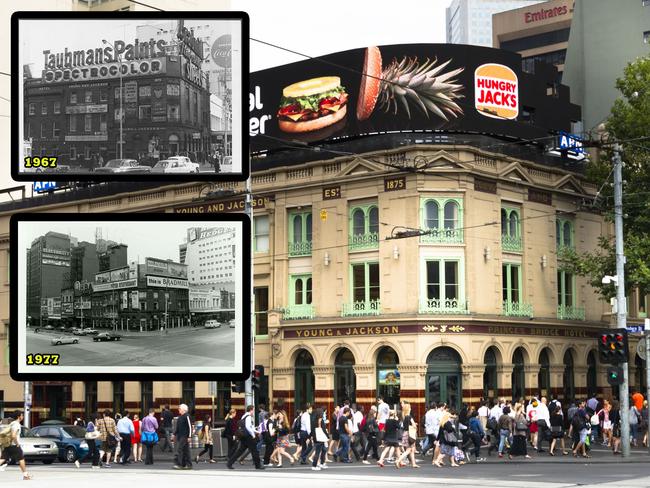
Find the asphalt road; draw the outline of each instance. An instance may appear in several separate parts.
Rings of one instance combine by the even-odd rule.
[[[119,341],[94,342],[91,336],[74,336],[79,339],[79,344],[51,345],[50,340],[60,334],[27,331],[26,344],[27,353],[51,353],[60,354],[60,366],[114,366],[120,364],[135,366],[174,366],[181,365],[191,367],[211,365],[218,367],[232,365],[234,358],[235,328],[222,327],[217,329],[205,329],[201,328],[170,332],[166,335],[125,336]]]

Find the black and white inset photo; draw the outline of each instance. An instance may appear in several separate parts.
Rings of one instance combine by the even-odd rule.
[[[66,220],[32,214],[14,219],[12,258],[13,300],[12,307],[12,366],[16,365],[16,375],[106,375],[231,376],[240,375],[248,368],[250,323],[250,263],[249,224],[245,215],[228,215],[223,218],[183,219],[167,214],[140,216],[135,218],[158,217],[154,220],[135,220],[126,215],[68,216]]]
[[[98,181],[116,179],[158,180],[243,179],[248,175],[248,163],[243,164],[248,134],[245,129],[243,89],[248,86],[248,18],[242,13],[214,12],[140,13],[126,16],[115,13],[90,14],[81,12],[18,12],[12,18],[12,93],[13,151],[12,172],[15,178],[23,181],[84,179]]]

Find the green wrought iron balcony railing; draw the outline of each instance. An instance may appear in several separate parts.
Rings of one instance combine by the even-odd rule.
[[[312,304],[303,304],[299,305],[290,305],[284,309],[283,320],[311,319],[315,316],[314,312],[314,308]]]
[[[463,244],[463,229],[427,229],[427,234],[421,236],[420,242],[425,243],[458,244]]]
[[[445,300],[439,299],[428,299],[420,302],[420,313],[437,314],[469,314],[469,305],[468,301],[463,301],[455,299],[449,299]]]
[[[381,307],[380,300],[371,300],[369,301],[360,301],[342,304],[342,316],[345,317],[354,316],[381,315]]]
[[[582,307],[559,305],[557,308],[557,318],[561,320],[585,320],[585,309],[586,308]]]
[[[508,301],[503,301],[503,314],[507,316],[524,317],[533,317],[533,307],[531,303]]]
[[[521,236],[513,236],[502,234],[502,248],[504,251],[515,252],[522,252],[522,240]]]
[[[289,256],[293,257],[294,256],[308,256],[312,254],[312,241],[300,241],[296,242],[289,242]]]
[[[375,232],[371,233],[363,234],[353,234],[349,236],[349,250],[352,251],[372,249],[377,249],[379,245],[379,234]]]

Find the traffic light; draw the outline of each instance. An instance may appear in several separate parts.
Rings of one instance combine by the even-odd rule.
[[[629,354],[628,345],[628,339],[627,330],[621,329],[609,329],[601,332],[599,336],[599,354],[600,362],[606,364],[615,364],[615,365],[627,362]]]
[[[264,365],[255,365],[255,369],[251,373],[251,382],[253,390],[259,390],[261,387],[261,381],[264,374]]]
[[[234,393],[241,393],[245,392],[245,383],[244,381],[240,381],[238,382],[233,382],[231,385],[231,391]]]
[[[618,386],[622,384],[624,380],[623,368],[616,366],[610,366],[607,370],[607,378],[608,384],[614,386]]]

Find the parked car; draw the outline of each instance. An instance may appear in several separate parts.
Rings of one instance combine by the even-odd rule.
[[[224,156],[220,165],[220,172],[232,172],[232,156]]]
[[[57,336],[52,338],[51,340],[51,344],[53,345],[74,344],[78,344],[79,341],[80,340],[73,336],[67,336],[61,335],[63,336]]]
[[[84,329],[78,328],[73,328],[72,331],[73,335],[79,336],[83,336],[86,335],[86,331],[85,333]]]
[[[43,327],[43,330],[50,331],[54,330],[54,327],[51,325],[45,325],[47,326]]]
[[[92,328],[85,328],[83,329],[84,335],[95,335],[99,333],[99,331]]]
[[[61,326],[56,329],[57,330],[60,332],[68,332],[68,330],[65,326]]]
[[[118,334],[110,332],[100,332],[102,333],[98,333],[94,338],[93,336],[93,341],[97,342],[108,341],[118,341],[120,340],[122,336]]]
[[[34,436],[54,440],[58,448],[58,457],[61,462],[73,462],[78,459],[87,456],[89,450],[88,445],[85,439],[85,429],[81,427],[72,425],[65,424],[63,425],[41,425],[33,428],[32,431]],[[100,440],[95,441],[99,444]]]
[[[204,325],[204,328],[209,329],[216,328],[220,328],[221,326],[221,324],[216,320],[207,320]]]
[[[137,160],[131,159],[112,159],[107,162],[105,166],[95,169],[94,172],[108,174],[106,173],[119,174],[140,174],[149,173],[152,169],[149,167],[140,165]]]
[[[235,328],[235,324],[234,319],[231,319],[227,321],[229,328]]]
[[[190,158],[186,156],[171,156],[167,158],[167,160],[172,161],[182,162],[186,164],[197,164],[192,162]]]
[[[158,162],[151,170],[152,173],[175,174],[180,173],[184,174],[191,173],[199,173],[199,165],[196,163],[189,162],[182,160],[167,159]]]
[[[29,428],[21,427],[20,441],[26,462],[40,461],[44,464],[51,464],[59,457],[59,450],[57,444],[52,440],[39,438]]]

